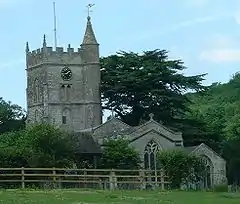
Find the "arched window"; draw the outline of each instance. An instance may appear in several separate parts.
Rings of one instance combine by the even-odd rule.
[[[207,156],[203,155],[202,154],[201,159],[206,168],[203,176],[203,180],[204,188],[211,188],[213,184],[213,164],[212,162]]]
[[[88,106],[87,109],[88,124],[88,128],[90,128],[91,126],[91,128],[95,126],[95,122],[94,118],[95,120],[94,116],[93,107],[92,106]]]
[[[34,98],[34,102],[39,102],[41,100],[41,96],[40,83],[38,79],[35,79],[34,82],[33,92]]]
[[[145,148],[144,155],[144,163],[145,169],[149,169],[154,170],[157,168],[156,163],[157,158],[157,154],[159,151],[159,147],[158,143],[153,140],[149,141]]]
[[[71,87],[71,86],[69,83],[66,88],[66,100],[70,100],[71,99],[70,95],[71,97],[71,90],[72,92]]]
[[[65,101],[67,101],[71,99],[71,94],[72,88],[71,90],[72,86],[69,84],[62,84],[60,87],[60,100]]]
[[[39,124],[43,122],[43,113],[41,109],[36,109],[34,113],[34,122]]]
[[[65,85],[64,84],[60,86],[60,99],[61,101],[65,101]]]
[[[38,83],[39,85],[38,80],[39,79],[35,79],[34,82],[33,86],[33,90],[34,102],[38,102],[38,96],[39,88]]]
[[[62,113],[62,124],[66,125],[69,124],[70,124],[70,118],[71,120],[70,113],[70,109],[69,108],[65,108]]]
[[[39,119],[39,114],[38,110],[35,110],[34,121],[36,123],[38,123]]]

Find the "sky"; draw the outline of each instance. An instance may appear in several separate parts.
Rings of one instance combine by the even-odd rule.
[[[240,57],[240,0],[141,0],[135,1],[123,0],[119,1],[103,0],[55,0],[56,4],[57,20],[57,30],[58,46],[67,47],[69,43],[75,48],[79,47],[82,41],[86,25],[87,10],[86,5],[90,3],[95,3],[91,13],[93,27],[98,41],[100,44],[100,52],[101,56],[107,56],[115,53],[120,50],[138,52],[157,49],[165,49],[169,51],[169,57],[173,59],[182,59],[187,67],[185,71],[185,75],[193,75],[207,73],[206,79],[204,83],[208,85],[214,82],[227,82],[235,73],[239,71]],[[0,35],[0,96],[7,100],[26,108],[26,95],[25,46],[27,40],[31,50],[41,48],[43,36],[46,33],[48,46],[54,46],[53,19],[53,0],[0,0],[0,26],[1,30]]]

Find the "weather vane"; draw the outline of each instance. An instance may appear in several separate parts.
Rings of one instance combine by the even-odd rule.
[[[89,4],[87,5],[88,11],[88,17],[90,17],[90,13],[92,12],[91,8],[96,5],[94,4]]]

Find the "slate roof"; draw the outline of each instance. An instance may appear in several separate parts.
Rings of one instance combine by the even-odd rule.
[[[199,147],[199,145],[197,146],[192,146],[184,147],[183,149],[185,152],[190,154],[192,152],[198,147]]]
[[[101,149],[100,145],[96,142],[92,136],[92,132],[88,131],[84,131],[86,132],[78,132],[73,134],[73,138],[75,143],[76,153],[85,154],[101,154]]]

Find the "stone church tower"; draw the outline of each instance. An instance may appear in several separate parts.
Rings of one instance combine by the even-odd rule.
[[[58,47],[54,51],[52,47],[48,47],[44,36],[42,48],[30,52],[27,42],[26,51],[27,91],[26,89],[28,117],[27,121],[29,124],[45,122],[67,129],[74,132],[78,132],[82,130],[100,125],[102,121],[100,94],[100,74],[99,51],[99,45],[97,42],[92,26],[90,17],[88,17],[86,29],[83,41],[80,48],[76,51],[69,45],[66,52],[62,47]]]

